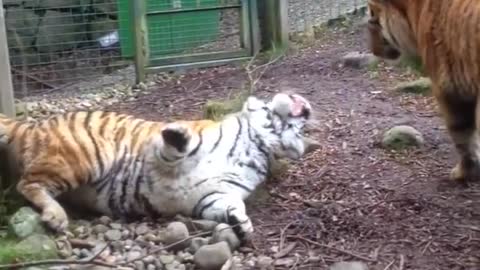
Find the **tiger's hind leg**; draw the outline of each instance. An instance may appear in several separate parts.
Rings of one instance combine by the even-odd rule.
[[[455,146],[457,151],[460,156],[460,161],[452,170],[450,174],[450,179],[458,181],[463,181],[476,180],[480,175],[480,148],[478,142],[478,134],[476,126],[477,102],[475,98],[461,97],[452,91],[451,93],[443,93],[437,97],[441,109],[443,113],[447,128]]]
[[[226,223],[233,227],[234,231],[240,240],[246,240],[253,232],[253,226],[250,219],[246,213],[246,209],[244,201],[242,199],[232,195],[220,192],[213,192],[206,195],[201,199],[198,202],[193,211],[193,215],[200,218],[212,220],[223,223]]]
[[[68,226],[68,217],[63,207],[59,204],[55,198],[60,192],[54,188],[48,186],[49,182],[31,181],[38,178],[32,178],[33,176],[26,175],[26,177],[23,177],[17,185],[17,190],[30,202],[41,211],[41,219],[53,230],[61,232],[66,230]]]

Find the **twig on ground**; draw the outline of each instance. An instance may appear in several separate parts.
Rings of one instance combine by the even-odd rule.
[[[479,227],[472,225],[455,225],[456,227],[461,228],[468,229],[473,231],[480,232],[480,227]]]
[[[388,270],[395,262],[395,260],[392,260],[384,269],[384,270]]]
[[[372,262],[376,262],[377,260],[370,258],[360,254],[354,253],[350,251],[345,250],[328,245],[324,244],[305,238],[301,236],[292,236],[290,237],[294,238],[307,242],[316,246],[325,248],[333,250],[344,254],[347,255],[366,261]]]
[[[288,223],[285,227],[281,229],[280,234],[280,235],[279,252],[283,250],[284,243],[286,238],[285,235],[286,230],[292,225],[298,221],[295,220],[293,221]]]
[[[245,68],[248,77],[249,83],[249,94],[253,94],[254,91],[257,84],[261,79],[267,70],[268,70],[269,66],[273,64],[283,57],[286,54],[282,53],[281,53],[274,58],[273,53],[268,62],[252,68],[252,67],[254,63],[257,58],[257,54],[254,55],[249,62]],[[256,74],[257,72],[258,70],[258,75]]]
[[[399,270],[403,270],[404,269],[404,265],[405,259],[403,254],[400,254]]]
[[[101,250],[92,256],[88,258],[80,260],[74,260],[68,259],[64,260],[58,259],[43,260],[27,262],[23,262],[10,264],[6,264],[0,265],[0,269],[8,269],[23,268],[36,266],[57,265],[94,265],[112,268],[118,267],[114,264],[111,264],[97,260],[98,256],[102,253],[108,248],[109,244],[107,243]]]

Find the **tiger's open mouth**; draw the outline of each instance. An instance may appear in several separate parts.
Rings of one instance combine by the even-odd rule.
[[[307,119],[310,117],[311,111],[311,106],[308,101],[304,98],[298,95],[289,95],[289,96],[293,102],[291,105],[291,114],[290,112],[291,117],[302,117]]]

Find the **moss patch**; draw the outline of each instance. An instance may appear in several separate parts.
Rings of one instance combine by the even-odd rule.
[[[398,85],[394,87],[395,90],[400,92],[417,94],[426,95],[430,93],[431,87],[431,83],[430,79],[426,78],[420,78],[420,79],[412,81],[399,83]]]
[[[21,262],[37,260],[52,259],[58,257],[55,242],[46,236],[44,235],[33,235],[20,242],[17,240],[10,238],[0,238],[0,264],[7,264],[17,262]]]
[[[204,118],[209,120],[218,121],[222,119],[227,115],[233,113],[241,111],[243,105],[249,95],[249,92],[245,90],[241,91],[241,92],[229,99],[221,101],[222,100],[211,100],[206,103],[203,109],[203,114]]]

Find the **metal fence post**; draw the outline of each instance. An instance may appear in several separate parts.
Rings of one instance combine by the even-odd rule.
[[[265,0],[263,1],[259,1],[259,17],[261,22],[262,44],[263,49],[271,49],[272,43],[278,48],[284,48],[288,46],[289,42],[289,33],[288,10],[288,0]]]
[[[14,100],[13,86],[12,81],[10,63],[9,52],[7,40],[7,33],[6,29],[3,2],[4,1],[0,0],[0,112],[10,117],[15,117],[16,113],[15,109]]]
[[[146,13],[146,5],[145,0],[135,0],[131,2],[132,11],[131,13],[133,17],[131,21],[132,21],[133,25],[132,27],[133,31],[134,45],[134,53],[136,76],[136,82],[137,84],[146,80],[146,67],[148,63],[149,57],[148,34],[147,30]]]

